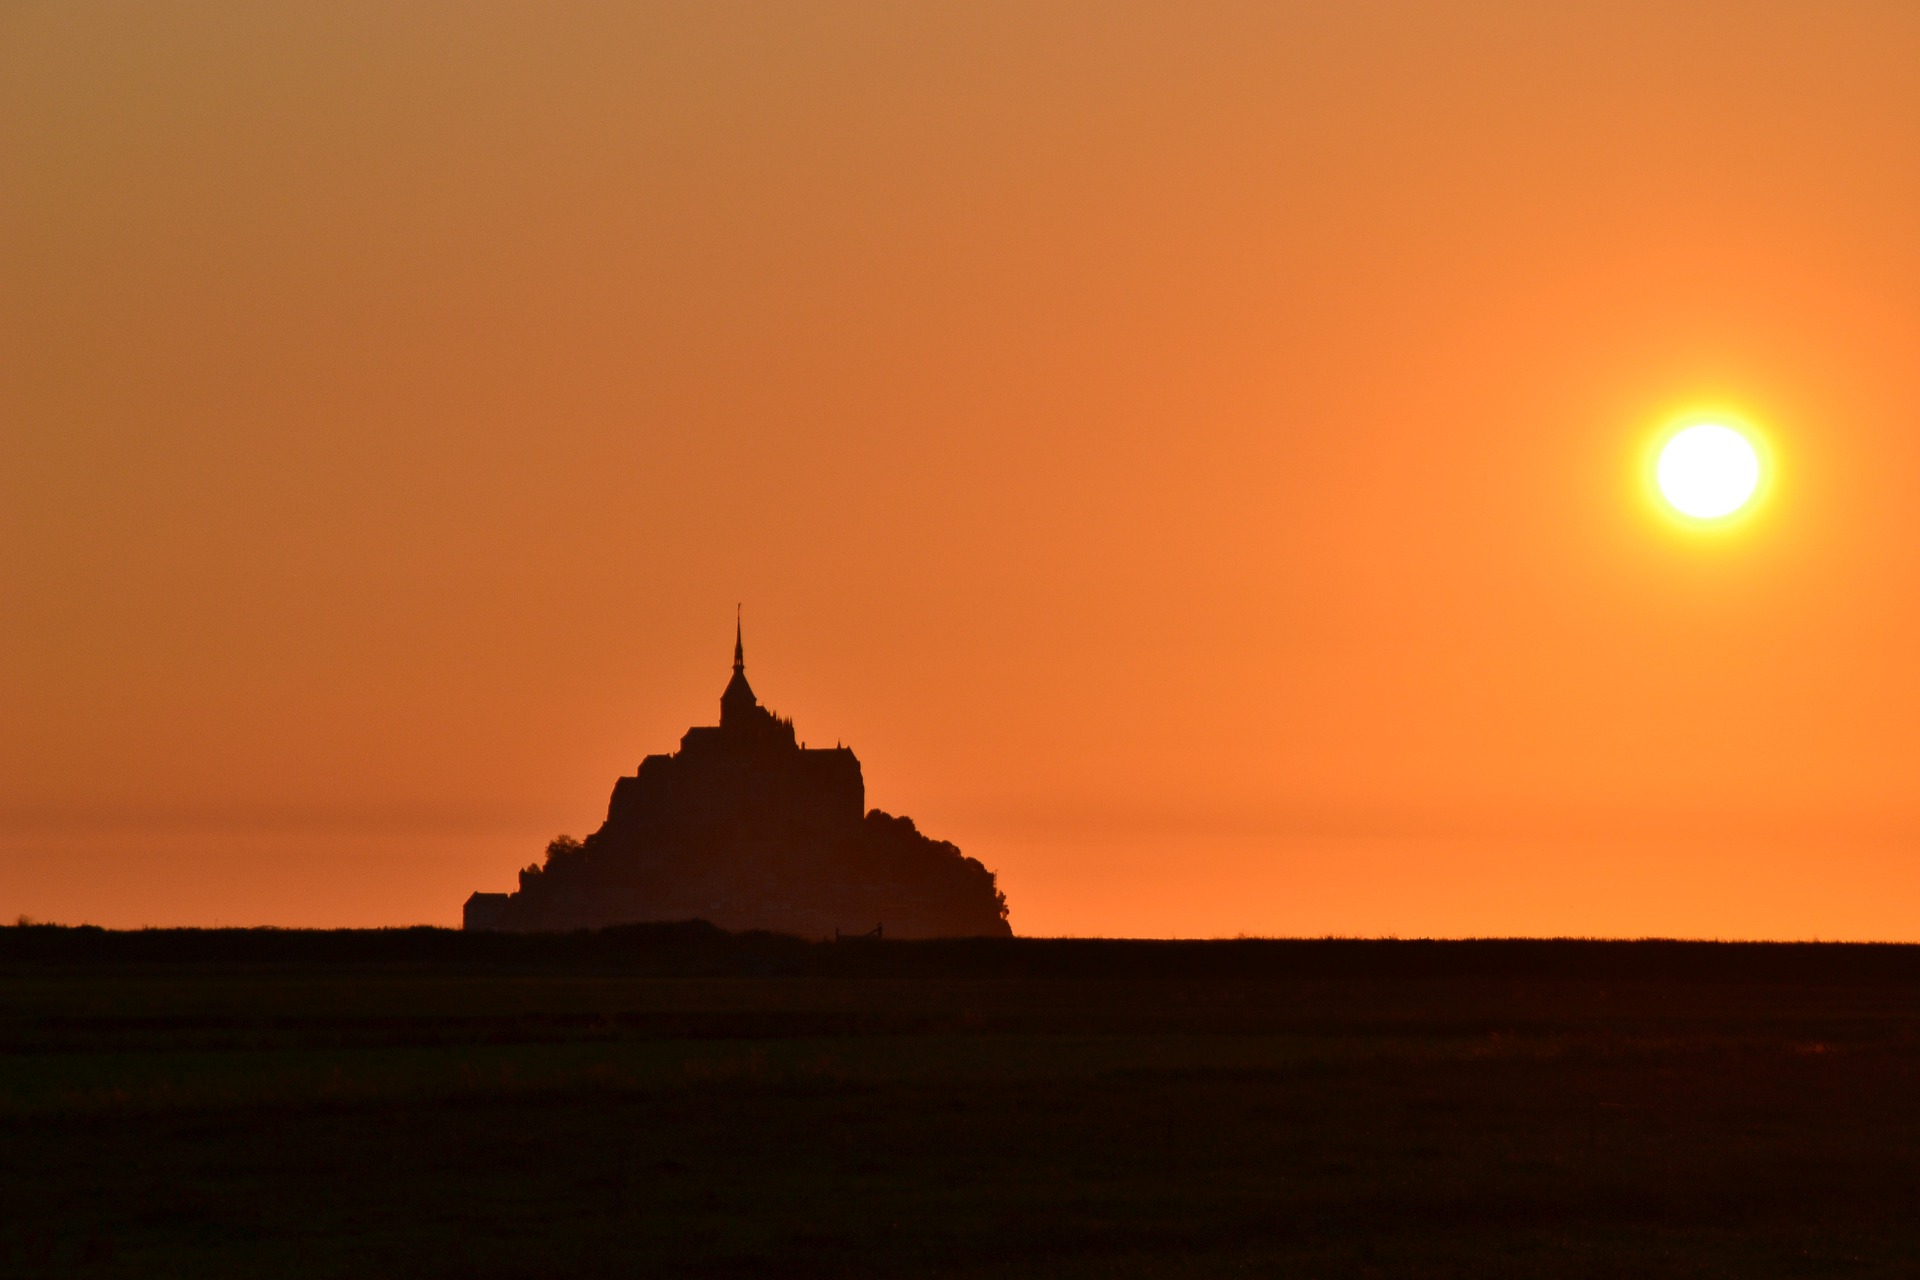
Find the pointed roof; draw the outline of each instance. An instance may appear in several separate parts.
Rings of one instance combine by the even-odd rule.
[[[736,642],[732,676],[721,697],[721,727],[744,723],[759,709],[758,702],[744,674],[744,653],[741,626],[737,609],[736,626]]]

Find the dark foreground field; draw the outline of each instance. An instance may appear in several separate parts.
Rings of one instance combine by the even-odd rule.
[[[447,934],[135,934],[0,928],[0,1264],[8,1275],[595,1276],[1920,1276],[1920,954],[1915,949],[1563,943],[816,944],[670,928],[540,940]]]

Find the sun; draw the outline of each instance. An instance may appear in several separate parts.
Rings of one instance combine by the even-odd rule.
[[[1660,450],[1654,477],[1659,491],[1669,505],[1681,515],[1702,521],[1718,521],[1737,514],[1751,502],[1763,476],[1760,454],[1753,441],[1740,430],[1720,422],[1697,422],[1674,433]]]

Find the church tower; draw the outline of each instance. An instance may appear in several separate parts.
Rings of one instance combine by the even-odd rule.
[[[744,655],[740,618],[736,614],[736,644],[731,678],[722,695],[720,725],[723,730],[744,728],[753,723],[763,714],[755,696],[744,674]]]

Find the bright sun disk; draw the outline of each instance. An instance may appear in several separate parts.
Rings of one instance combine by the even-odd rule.
[[[1660,452],[1656,473],[1658,488],[1667,501],[1681,514],[1698,519],[1715,519],[1733,514],[1749,502],[1760,480],[1760,459],[1752,443],[1738,431],[1720,423],[1701,423],[1678,431]]]

